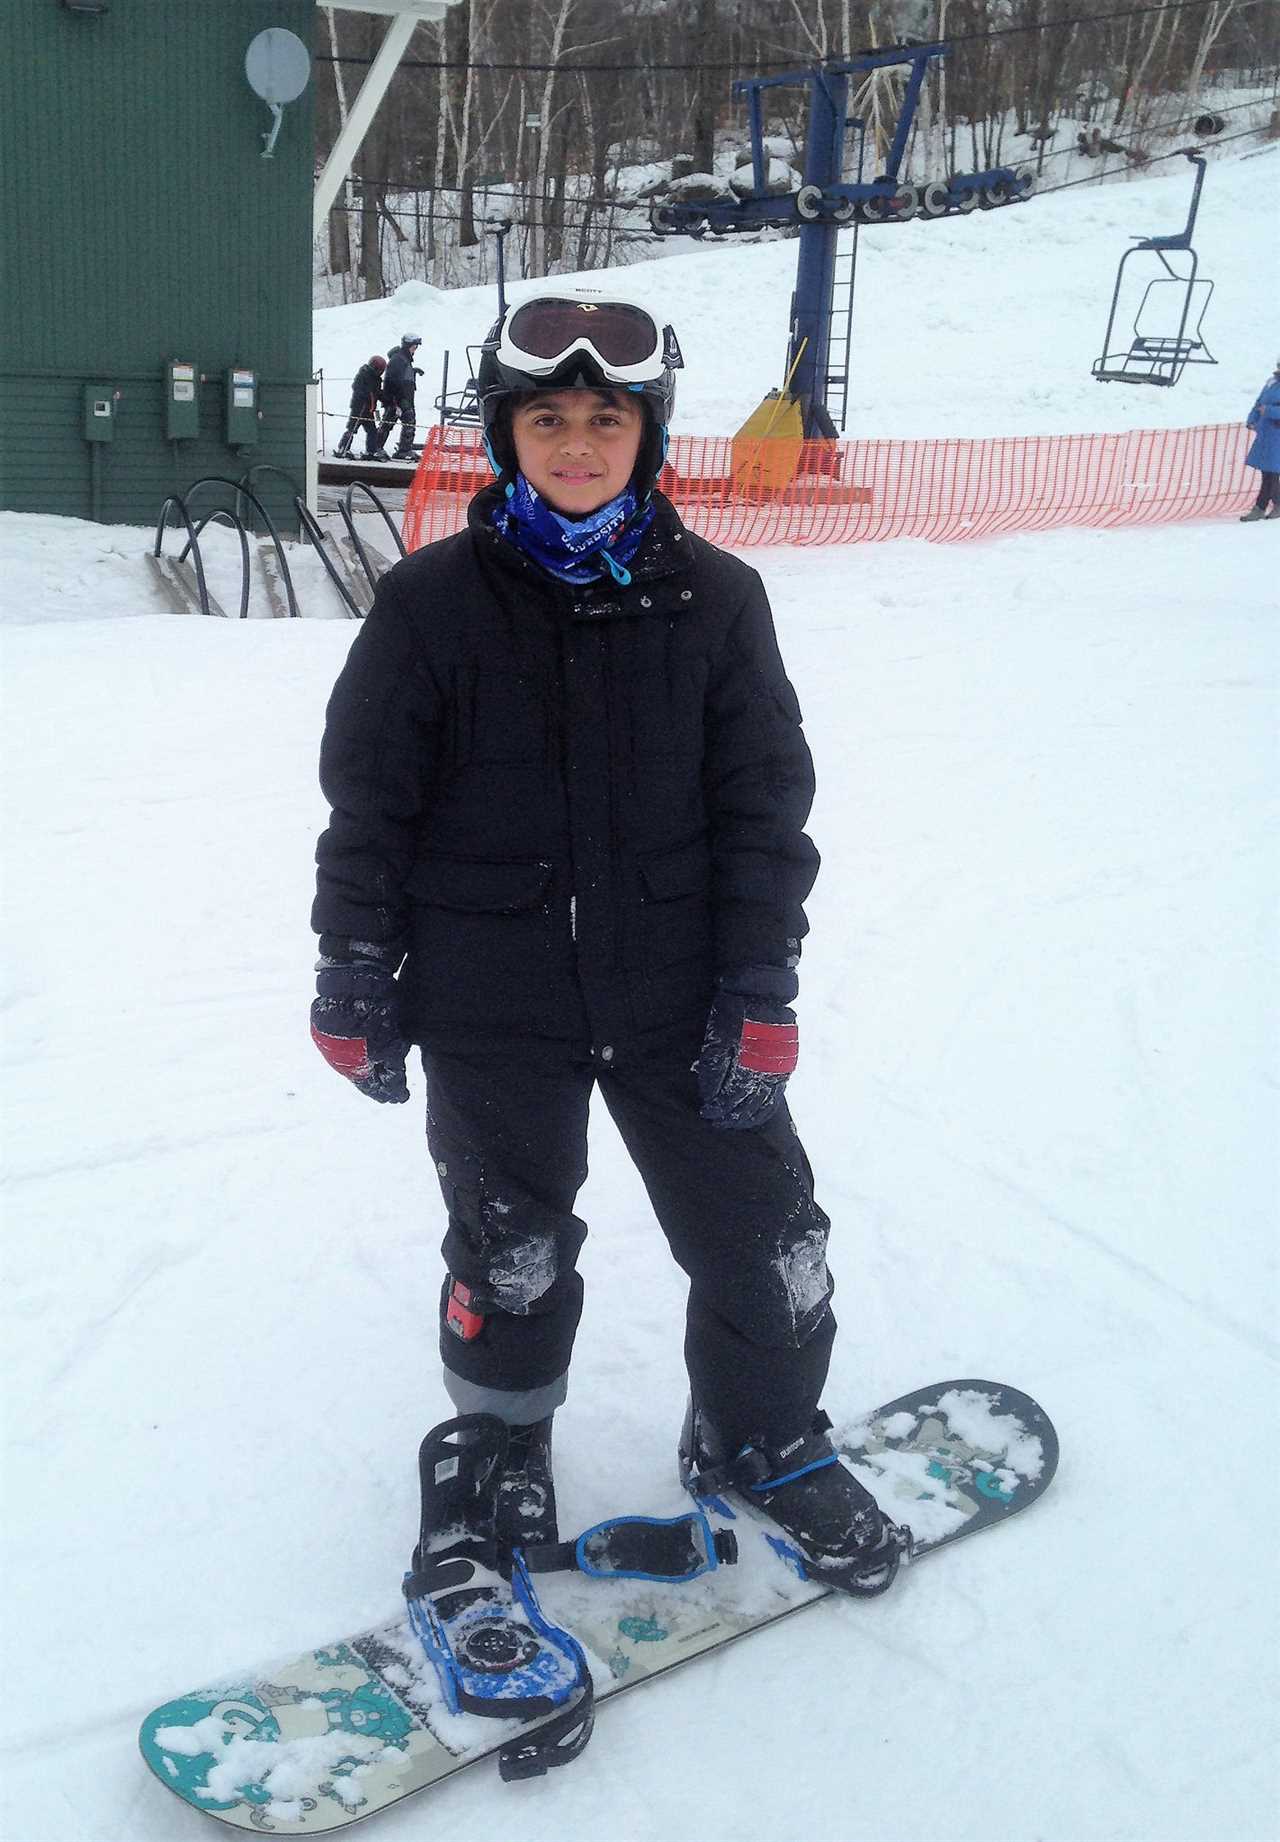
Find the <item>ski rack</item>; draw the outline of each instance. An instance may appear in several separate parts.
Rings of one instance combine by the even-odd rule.
[[[161,506],[154,546],[147,559],[176,612],[225,617],[225,613],[208,589],[198,537],[211,522],[225,523],[237,531],[240,539],[242,570],[239,618],[248,618],[250,562],[247,528],[237,512],[218,507],[193,526],[189,504],[194,494],[205,486],[222,485],[251,502],[269,532],[270,544],[257,547],[270,593],[274,598],[272,581],[265,568],[264,550],[270,554],[287,599],[277,611],[298,618],[300,612],[283,546],[273,521],[259,497],[246,485],[247,475],[238,482],[225,476],[203,476],[187,488],[185,494],[169,494]],[[170,511],[175,508],[188,533],[188,542],[178,558],[164,557],[161,549]]]
[[[161,508],[153,547],[146,559],[175,612],[225,618],[225,612],[209,589],[199,539],[210,522],[230,525],[239,535],[242,568],[239,618],[247,619],[252,573],[248,530],[239,515],[224,507],[216,508],[194,525],[187,502],[197,488],[212,484],[224,484],[252,502],[267,528],[269,540],[258,544],[257,551],[272,611],[281,618],[301,615],[285,551],[275,526],[260,499],[248,486],[249,474],[236,481],[220,476],[205,476],[183,494],[168,494]],[[371,606],[378,579],[391,565],[386,556],[360,538],[353,515],[352,498],[357,489],[370,499],[388,527],[401,559],[407,554],[402,538],[382,501],[366,483],[352,482],[338,508],[347,532],[335,539],[337,563],[330,552],[329,537],[296,489],[293,498],[302,540],[312,544],[350,617],[363,618]],[[174,524],[186,527],[187,543],[177,557],[163,555],[162,546],[172,511]],[[292,478],[281,469],[261,465],[252,472],[276,471],[293,486]]]
[[[161,508],[153,548],[147,555],[147,562],[176,613],[224,617],[224,611],[210,593],[205,575],[198,534],[210,520],[206,518],[198,528],[193,526],[185,500],[177,493],[166,496]],[[179,557],[164,556],[162,546],[171,508],[175,510],[188,535],[188,542]],[[242,585],[242,613],[247,589],[247,537],[233,513],[227,516],[240,530],[245,581]]]
[[[1102,355],[1093,362],[1092,372],[1097,381],[1115,381],[1169,388],[1177,384],[1187,364],[1217,364],[1202,336],[1202,323],[1213,292],[1213,281],[1198,279],[1198,257],[1191,244],[1207,163],[1200,150],[1184,148],[1179,150],[1197,169],[1186,223],[1182,231],[1171,236],[1131,238],[1133,245],[1121,258],[1112,295]],[[1165,272],[1148,281],[1134,317],[1132,335],[1126,351],[1113,347],[1114,327],[1127,265],[1134,255],[1154,254]],[[1143,321],[1154,290],[1180,290],[1181,302],[1176,332],[1144,333]],[[1189,259],[1188,273],[1182,275],[1169,259],[1171,253],[1185,254]],[[1197,289],[1201,290],[1198,309],[1195,304]]]

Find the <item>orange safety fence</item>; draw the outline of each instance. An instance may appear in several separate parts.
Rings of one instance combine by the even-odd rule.
[[[1076,525],[1099,527],[1229,516],[1243,511],[1257,490],[1243,462],[1249,435],[1240,423],[1167,430],[982,439],[797,441],[674,436],[660,482],[688,527],[717,543],[730,546],[849,543],[899,538],[957,541],[1009,531]],[[469,498],[492,479],[477,430],[445,427],[431,430],[405,504],[404,539],[411,550],[463,528]]]

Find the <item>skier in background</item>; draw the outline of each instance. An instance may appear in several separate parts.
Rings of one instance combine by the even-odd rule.
[[[1280,358],[1274,372],[1259,394],[1246,420],[1246,427],[1256,432],[1244,464],[1261,472],[1260,491],[1254,505],[1239,521],[1246,522],[1280,518]]]
[[[784,1095],[797,1055],[796,972],[818,854],[803,831],[813,792],[812,763],[756,571],[687,531],[657,485],[681,358],[674,333],[632,303],[551,293],[512,307],[483,344],[477,384],[494,483],[473,498],[465,531],[419,550],[384,575],[329,702],[320,765],[332,820],[319,842],[314,927],[321,937],[312,1036],[326,1060],[375,1101],[405,1102],[407,1047],[421,1044],[428,1091],[427,1137],[448,1213],[439,1330],[446,1388],[459,1413],[494,1413],[511,1431],[497,1506],[504,1545],[557,1540],[550,1429],[565,1395],[583,1288],[575,1263],[587,1228],[572,1210],[586,1171],[587,1102],[597,1085],[641,1174],[672,1252],[690,1280],[684,1346],[691,1387],[681,1460],[699,1488],[746,1492],[803,1550],[816,1577],[852,1592],[880,1590],[896,1571],[903,1537],[836,1457],[819,1404],[835,1334],[824,1215]]]
[[[386,459],[385,444],[397,420],[401,425],[398,447],[389,458],[396,459],[416,458],[414,439],[416,428],[415,399],[417,377],[423,373],[412,361],[422,341],[419,335],[407,333],[389,357],[382,383],[383,417],[370,458],[377,460]]]
[[[376,415],[383,374],[387,366],[386,357],[374,354],[356,373],[352,383],[349,420],[336,446],[335,453],[339,456],[348,455],[356,432],[363,429],[365,440],[365,459],[372,458],[376,434]]]

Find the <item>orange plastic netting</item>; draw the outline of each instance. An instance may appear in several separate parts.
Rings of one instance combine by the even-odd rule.
[[[732,545],[848,543],[906,537],[952,542],[1007,531],[1073,525],[1097,527],[1228,516],[1244,509],[1257,489],[1243,463],[1249,436],[1239,423],[1160,431],[989,439],[885,440],[792,443],[675,436],[660,484],[690,528],[717,543]],[[491,479],[477,430],[431,429],[406,503],[404,538],[411,550],[462,528],[469,498]]]

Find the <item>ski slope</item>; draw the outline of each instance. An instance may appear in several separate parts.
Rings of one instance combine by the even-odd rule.
[[[1203,328],[1216,366],[1189,366],[1175,391],[1097,383],[1089,370],[1101,347],[1117,268],[1133,237],[1181,232],[1191,196],[1193,169],[1179,160],[1129,184],[1084,185],[990,213],[860,231],[848,434],[869,438],[977,437],[1174,427],[1241,419],[1280,352],[1280,240],[1275,231],[1275,200],[1280,190],[1280,145],[1264,145],[1242,158],[1213,157],[1207,172],[1195,237],[1202,275],[1216,283]],[[730,435],[783,376],[798,247],[794,239],[747,245],[669,240],[665,258],[632,265],[616,275],[617,288],[673,320],[688,366],[679,383],[675,433]],[[466,381],[465,348],[483,337],[494,317],[494,288],[442,291],[408,282],[387,300],[316,312],[315,359],[324,372],[329,447],[345,424],[351,377],[372,352],[388,353],[406,331],[422,334],[419,423],[432,421],[443,350],[451,350],[450,388]],[[599,287],[600,276],[561,279]],[[515,283],[513,300],[539,284]],[[1162,273],[1152,254],[1145,259],[1152,277]]]
[[[824,855],[804,958],[794,1110],[830,1216],[840,1332],[826,1404],[840,1418],[947,1375],[991,1375],[1037,1395],[1059,1428],[1063,1461],[1050,1497],[996,1538],[959,1546],[873,1603],[826,1604],[608,1710],[583,1760],[541,1782],[506,1787],[482,1767],[376,1821],[387,1842],[601,1842],[1275,1842],[1280,1791],[1273,1750],[1280,1492],[1269,1439],[1276,1397],[1276,528],[1227,523],[1112,532],[1058,531],[966,545],[757,552],[819,770],[811,830]],[[153,1783],[133,1749],[138,1719],[165,1696],[393,1615],[417,1517],[416,1442],[447,1410],[434,1349],[443,1207],[422,1142],[420,1073],[410,1108],[376,1108],[335,1077],[310,1047],[312,846],[325,818],[314,770],[325,701],[354,630],[343,620],[203,622],[159,614],[140,559],[148,532],[1,514],[4,787],[4,1706],[0,1726],[1,1842],[191,1842],[212,1832]],[[1072,261],[1113,268],[1117,198],[1134,229],[1165,216],[1156,180],[1047,202],[1080,215],[1078,246],[1012,211],[956,225],[957,255],[1008,306],[1005,350],[990,343],[991,300],[899,270],[867,380],[879,434],[1088,427],[1129,409],[1062,356],[1086,337]],[[669,1505],[682,1400],[682,1286],[608,1116],[596,1108],[585,1192],[587,1308],[557,1443],[563,1528]],[[689,371],[682,426],[723,430],[777,378],[791,245],[676,256],[651,271],[676,287]],[[1275,353],[1259,280],[1277,151],[1209,174],[1236,227],[1219,252],[1222,365],[1141,406],[1186,422],[1243,415]],[[319,315],[318,351],[362,357],[375,314],[399,332],[400,301]],[[1017,283],[989,252],[1017,226]]]

